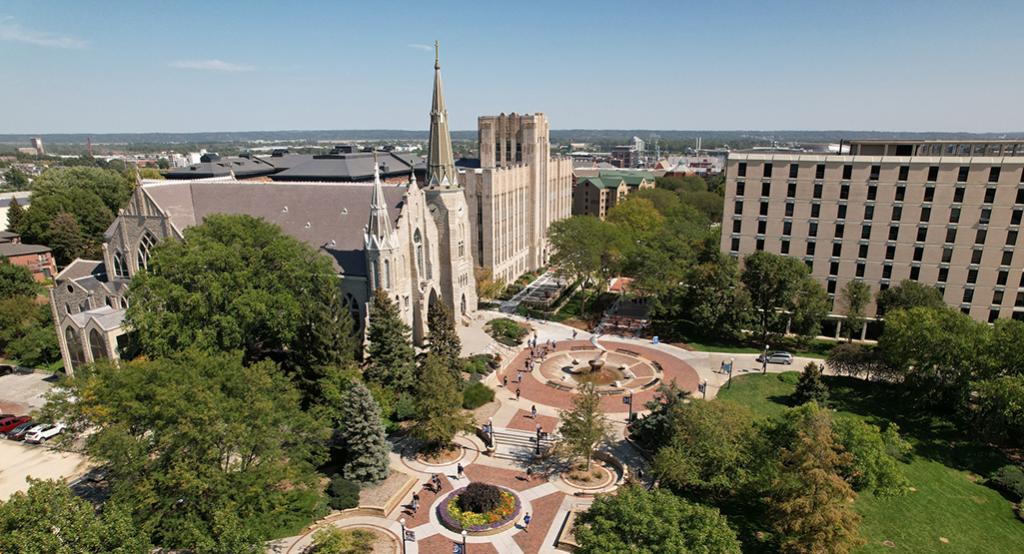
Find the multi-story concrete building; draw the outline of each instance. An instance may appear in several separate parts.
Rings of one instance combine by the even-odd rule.
[[[983,322],[1002,317],[1024,318],[1024,254],[1015,254],[1024,214],[1024,141],[851,141],[849,154],[733,153],[728,157],[724,216],[721,249],[737,257],[761,250],[802,259],[834,299],[850,280],[863,280],[876,293],[907,278],[938,287],[947,303]],[[834,319],[842,321],[843,303],[833,301]],[[870,305],[868,315],[877,316],[875,304]]]
[[[639,190],[655,188],[655,178],[653,173],[642,171],[620,171],[598,170],[596,175],[587,175],[590,170],[577,170],[577,176],[573,191],[573,215],[590,215],[604,219],[608,211],[616,205],[630,193]]]
[[[466,168],[460,177],[464,185],[472,226],[472,247],[477,265],[488,270],[494,278],[511,282],[524,272],[535,270],[546,265],[550,254],[547,239],[548,228],[553,222],[570,216],[572,209],[572,160],[566,157],[550,156],[549,124],[543,113],[527,114],[503,114],[495,116],[481,116],[478,120],[479,142],[479,168]]]

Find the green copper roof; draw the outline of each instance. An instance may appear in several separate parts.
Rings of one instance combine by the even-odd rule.
[[[647,181],[653,183],[655,179],[654,173],[643,171],[625,171],[603,170],[598,172],[601,178],[605,178],[620,179],[626,182],[627,186],[635,187],[640,185],[642,181]]]

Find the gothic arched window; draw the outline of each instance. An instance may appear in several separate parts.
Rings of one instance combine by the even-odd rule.
[[[156,243],[156,238],[146,229],[141,237],[139,243],[137,255],[137,265],[140,270],[148,268],[148,261],[152,249]]]
[[[383,277],[384,287],[390,289],[392,285],[391,284],[391,279],[390,264],[389,260],[385,259],[383,265]]]
[[[92,329],[89,333],[90,350],[94,361],[96,361],[107,358],[106,342],[101,335],[96,329]]]
[[[371,265],[371,280],[374,290],[381,288],[380,267],[379,261],[374,260]]]
[[[114,252],[113,259],[114,271],[115,277],[127,278],[129,275],[127,264],[123,254],[120,250]]]
[[[85,363],[84,351],[82,343],[78,333],[74,328],[69,326],[65,330],[65,337],[67,348],[72,365],[77,365]]]

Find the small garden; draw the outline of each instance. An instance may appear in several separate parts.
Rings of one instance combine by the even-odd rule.
[[[463,530],[468,532],[485,534],[499,530],[515,521],[522,507],[518,496],[506,489],[485,483],[471,483],[466,487],[453,491],[438,508],[440,520],[447,528],[459,532]]]
[[[524,338],[529,332],[529,328],[525,325],[507,318],[496,318],[489,321],[486,326],[486,332],[493,338],[500,343],[507,346],[514,347],[519,346]]]

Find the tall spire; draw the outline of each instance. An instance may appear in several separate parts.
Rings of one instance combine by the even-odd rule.
[[[374,246],[378,248],[389,245],[392,232],[391,220],[388,214],[387,203],[383,191],[376,151],[374,151],[374,181],[370,204],[370,214],[366,232],[367,247]]]
[[[457,179],[447,118],[447,112],[443,97],[439,58],[439,43],[435,40],[435,70],[428,153],[427,170],[427,181],[429,187],[446,186],[457,186]]]

